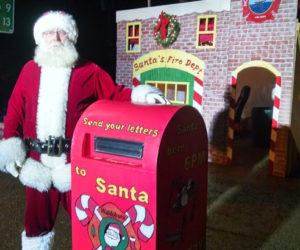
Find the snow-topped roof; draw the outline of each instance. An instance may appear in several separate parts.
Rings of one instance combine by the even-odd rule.
[[[201,0],[203,1],[198,1],[182,3],[156,6],[152,7],[138,8],[134,9],[117,11],[116,14],[116,22],[126,21],[139,20],[143,20],[151,18],[157,18],[162,11],[173,15],[180,16],[191,13],[203,13],[209,11],[217,12],[226,11],[230,11],[230,6],[231,0]]]

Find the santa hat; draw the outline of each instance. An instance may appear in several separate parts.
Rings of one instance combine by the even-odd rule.
[[[120,234],[121,238],[122,237],[124,236],[121,229],[120,225],[116,223],[111,223],[110,225],[109,223],[108,229],[112,230],[117,233]]]
[[[34,30],[33,30],[35,42],[37,44],[39,44],[42,38],[42,33],[48,31],[55,29],[59,29],[64,30],[67,34],[69,39],[75,44],[77,41],[78,35],[78,31],[76,23],[72,16],[62,11],[51,11],[44,13],[36,22],[34,26]]]

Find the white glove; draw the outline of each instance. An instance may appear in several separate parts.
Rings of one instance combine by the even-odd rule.
[[[21,163],[19,162],[10,162],[12,163],[8,163],[6,166],[6,171],[16,178],[19,176],[19,172],[21,167]]]
[[[11,174],[15,177],[17,177],[19,173],[18,168],[22,166],[22,164],[25,160],[26,156],[26,147],[23,140],[21,138],[17,137],[13,137],[0,141],[0,171],[7,172]]]
[[[131,102],[137,104],[154,104],[158,103],[163,104],[170,104],[170,102],[165,98],[163,94],[159,89],[154,87],[150,85],[139,85],[135,87],[134,87],[132,91],[131,98]]]

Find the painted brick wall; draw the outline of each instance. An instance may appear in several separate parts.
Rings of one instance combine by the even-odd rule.
[[[182,28],[176,42],[168,48],[182,50],[199,58],[205,63],[204,76],[203,115],[209,136],[210,148],[210,161],[221,163],[226,163],[226,155],[228,120],[228,111],[232,72],[244,63],[254,60],[263,60],[268,62],[280,72],[282,77],[282,87],[279,120],[279,126],[288,126],[290,121],[291,103],[294,69],[296,22],[297,0],[281,0],[278,13],[273,13],[275,19],[266,21],[262,23],[257,23],[246,21],[246,17],[242,17],[242,1],[235,1],[231,0],[231,11],[197,13],[188,14],[176,17]],[[132,65],[134,60],[151,51],[164,49],[156,44],[153,34],[156,18],[135,21],[142,21],[142,35],[141,52],[126,54],[125,41],[126,21],[117,23],[117,59],[116,82],[131,86],[132,79]],[[217,32],[215,49],[200,50],[195,47],[197,20],[197,15],[208,15],[217,13]],[[286,148],[277,146],[278,158],[286,154]],[[285,132],[283,136],[279,136],[278,144],[288,139]]]
[[[218,13],[217,22],[218,30],[216,40],[216,44],[220,44],[214,49],[200,50],[195,47],[196,41],[197,13],[176,17],[181,26],[180,36],[177,38],[176,42],[169,47],[171,49],[178,49],[194,55],[203,60],[205,65],[204,82],[203,109],[203,115],[206,122],[207,128],[212,145],[214,145],[215,150],[212,149],[213,161],[223,163],[225,159],[224,156],[226,150],[227,130],[227,125],[228,116],[226,113],[225,105],[226,95],[228,95],[230,86],[227,83],[227,77],[229,28],[230,22],[230,12],[223,12]],[[142,22],[142,48],[141,53],[125,54],[125,38],[126,22],[117,23],[118,36],[117,43],[117,77],[116,81],[130,85],[132,80],[132,62],[139,57],[151,51],[163,49],[157,45],[153,35],[153,28],[157,20],[153,18]],[[211,12],[200,14],[203,15],[216,14]]]

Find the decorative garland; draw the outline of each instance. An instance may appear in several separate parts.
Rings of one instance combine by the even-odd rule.
[[[154,28],[154,36],[157,43],[159,45],[163,47],[168,47],[175,42],[179,34],[180,30],[180,25],[178,21],[176,20],[176,16],[167,14],[166,13],[162,11],[158,19]]]

